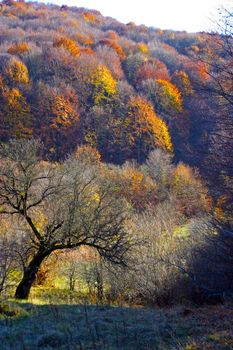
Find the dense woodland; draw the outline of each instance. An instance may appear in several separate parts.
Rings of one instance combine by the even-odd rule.
[[[200,303],[208,301],[222,301],[233,295],[233,240],[232,232],[233,164],[232,160],[233,148],[232,134],[233,130],[233,88],[232,69],[233,63],[232,12],[223,11],[218,33],[190,33],[156,29],[132,23],[123,24],[112,18],[102,16],[97,10],[7,0],[0,3],[0,215],[1,222],[0,233],[0,293],[6,294],[16,290],[16,298],[27,298],[32,285],[56,286],[55,278],[72,293],[79,291],[96,303],[124,301],[130,303],[165,305],[185,301]]]
[[[6,1],[1,4],[1,36],[0,40],[1,68],[1,138],[3,142],[13,137],[39,137],[46,146],[46,156],[53,160],[63,159],[75,150],[77,145],[86,144],[96,148],[101,155],[103,161],[119,164],[132,159],[142,163],[153,148],[158,147],[167,151],[174,155],[176,161],[182,161],[202,169],[204,176],[213,178],[207,171],[214,166],[218,176],[220,171],[216,163],[211,157],[213,149],[219,141],[213,142],[216,125],[222,118],[223,108],[219,108],[220,101],[216,100],[215,89],[226,88],[230,95],[231,86],[229,80],[224,87],[216,85],[214,78],[223,66],[227,67],[232,58],[220,35],[202,33],[192,34],[181,32],[164,31],[131,23],[124,25],[111,18],[106,18],[96,11],[87,11],[86,9],[50,6],[20,2]]]

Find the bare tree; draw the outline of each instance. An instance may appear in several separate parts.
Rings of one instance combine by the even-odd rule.
[[[220,18],[217,24],[217,33],[206,34],[206,45],[205,50],[201,51],[196,58],[198,61],[202,61],[205,65],[208,78],[205,82],[200,83],[196,82],[196,88],[207,99],[212,101],[211,104],[213,109],[210,117],[205,117],[205,121],[207,130],[208,146],[206,150],[200,150],[206,154],[206,160],[207,164],[205,171],[208,177],[215,184],[215,193],[218,197],[224,191],[232,201],[233,195],[233,160],[232,156],[233,148],[233,140],[232,136],[233,128],[233,7],[228,9],[220,8]]]
[[[5,220],[1,220],[0,245],[0,294],[6,294],[14,288],[19,282],[21,275],[22,267],[24,266],[24,262],[29,252],[27,250],[27,244],[24,238],[24,235],[19,224],[18,226],[18,221],[14,226],[11,222],[7,222]]]
[[[2,237],[1,236],[0,243],[0,294],[3,292],[6,286],[9,275],[12,268],[13,268],[15,259],[14,258],[14,254],[12,250],[12,246],[8,241],[6,236]]]
[[[124,256],[129,247],[128,236],[124,225],[127,215],[126,205],[123,200],[119,199],[114,189],[107,180],[101,181],[98,175],[100,169],[96,166],[91,166],[72,157],[62,164],[50,164],[40,161],[40,155],[41,146],[39,142],[34,140],[26,141],[17,141],[13,140],[6,144],[1,144],[0,151],[1,168],[0,173],[0,195],[1,215],[10,215],[21,218],[27,229],[28,242],[31,252],[29,259],[25,262],[23,277],[16,290],[15,297],[24,299],[28,297],[30,289],[43,260],[55,250],[78,247],[82,245],[90,246],[96,249],[101,256],[115,263],[124,264]]]

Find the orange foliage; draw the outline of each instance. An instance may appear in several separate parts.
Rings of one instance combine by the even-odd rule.
[[[8,13],[4,16],[14,19],[18,18],[14,15],[15,14],[10,13]]]
[[[178,203],[181,207],[184,213],[188,216],[194,216],[198,214],[198,213],[209,212],[212,206],[212,202],[210,197],[208,194],[208,189],[204,187],[198,174],[190,167],[180,162],[176,168],[172,176],[171,185],[172,191],[178,199]]]
[[[93,50],[90,48],[80,48],[80,52],[81,54],[94,55],[95,54]]]
[[[97,149],[88,145],[84,145],[79,147],[78,147],[74,154],[75,158],[79,159],[81,161],[87,161],[88,163],[95,164],[100,164],[101,160],[101,158],[100,154]]]
[[[146,176],[136,169],[132,167],[124,167],[120,175],[121,185],[121,194],[137,209],[144,209],[149,204],[156,204],[156,195],[157,189],[155,183],[147,176]]]
[[[173,113],[181,112],[182,110],[182,101],[181,94],[177,87],[173,84],[172,83],[162,79],[155,80],[157,85],[156,92],[155,100],[158,107],[159,109],[168,114]]]
[[[157,200],[157,186],[150,177],[145,175],[133,166],[127,164],[119,170],[115,170],[109,171],[105,174],[111,181],[115,186],[119,192],[119,195],[125,197],[128,202],[136,209],[141,210],[145,209],[148,204],[156,204]]]
[[[129,138],[139,138],[143,137],[143,140],[146,140],[145,134],[147,136],[150,147],[159,147],[168,151],[172,153],[172,145],[170,135],[167,127],[164,121],[158,117],[155,113],[152,105],[141,97],[131,97],[130,102],[130,109],[129,114],[134,132],[131,134],[129,134]]]
[[[23,1],[13,1],[12,4],[12,6],[19,7],[17,8],[24,7],[25,6],[25,2]]]
[[[90,12],[84,12],[83,11],[82,16],[86,22],[90,22],[94,23],[99,21],[97,20],[95,15]]]
[[[113,40],[119,40],[120,37],[119,36],[115,31],[109,30],[111,31],[106,32],[106,34],[108,38],[108,39]]]
[[[66,37],[61,37],[54,42],[53,46],[56,47],[61,47],[67,50],[72,56],[79,57],[80,55],[80,48],[75,41],[70,39]]]
[[[224,219],[226,222],[230,220],[232,220],[232,203],[231,196],[228,194],[222,194],[218,199],[215,208],[215,215],[217,219],[217,220],[221,220],[223,223]]]
[[[124,52],[121,46],[114,41],[109,39],[103,39],[99,41],[99,44],[108,46],[109,47],[116,51],[116,52],[122,61],[123,60],[126,58],[126,57]]]
[[[82,34],[78,32],[79,33],[76,33],[74,37],[77,39],[75,40],[78,40],[80,44],[84,45],[89,46],[94,44],[94,40],[89,36]]]
[[[2,76],[0,74],[0,92],[1,94],[4,90],[6,86],[5,87],[4,81]]]
[[[168,71],[166,65],[160,61],[156,59],[150,59],[139,66],[138,71],[137,69],[136,76],[137,82],[141,82],[142,80],[151,79],[159,79],[168,80],[170,79]]]
[[[189,60],[188,60],[183,64],[184,70],[190,75],[195,77],[193,78],[197,78],[204,81],[208,80],[209,77],[208,72],[208,68],[206,63],[200,61],[196,62]]]
[[[17,55],[18,53],[18,55],[29,52],[30,48],[26,42],[18,42],[20,43],[15,43],[11,45],[7,51],[9,53],[13,55]]]
[[[99,255],[93,247],[83,246],[78,247],[80,248],[73,250],[75,249],[67,250],[63,250],[57,254],[61,255],[63,261],[78,262],[95,262],[99,260]]]
[[[4,236],[3,235],[8,233],[11,228],[12,223],[10,219],[6,216],[3,216],[2,214],[1,219],[0,232],[0,236]]]
[[[52,95],[51,107],[52,117],[53,115],[52,122],[50,126],[50,127],[55,129],[62,128],[66,128],[72,125],[73,120],[78,120],[78,116],[79,117],[70,100],[66,97],[61,94],[54,92]]]

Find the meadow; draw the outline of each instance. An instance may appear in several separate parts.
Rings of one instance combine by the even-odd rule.
[[[1,350],[11,349],[18,350],[34,349],[103,350],[132,350],[136,349],[155,350],[175,349],[180,350],[223,349],[233,349],[233,309],[229,306],[208,306],[199,308],[193,307],[177,306],[173,308],[162,309],[156,307],[146,308],[138,306],[129,306],[93,305],[84,303],[84,300],[77,295],[66,292],[51,291],[41,288],[33,288],[30,299],[26,302],[13,301],[0,303],[0,328]]]

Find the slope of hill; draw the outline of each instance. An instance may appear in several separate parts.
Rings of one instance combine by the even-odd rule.
[[[105,18],[98,11],[81,8],[71,8],[9,0],[1,2],[0,21],[0,116],[1,124],[0,139],[5,141],[13,137],[40,137],[47,147],[48,156],[52,159],[62,159],[79,145],[85,143],[97,148],[106,162],[122,163],[126,160],[135,159],[139,162],[144,161],[150,150],[157,147],[173,152],[177,160],[182,160],[199,166],[204,156],[199,151],[208,145],[206,120],[215,114],[213,98],[209,95],[208,100],[194,87],[207,81],[208,77],[205,64],[196,58],[197,53],[203,57],[208,54],[206,44],[209,37],[206,33],[189,34],[182,32],[165,31],[129,23],[125,25],[111,18]]]
[[[51,304],[42,305],[0,302],[0,336],[6,349],[50,348],[105,349],[231,349],[233,344],[231,326],[232,310],[227,305],[198,309],[193,306],[232,300],[233,281],[232,256],[232,198],[233,194],[232,153],[232,105],[232,31],[219,34],[177,32],[121,23],[112,18],[102,16],[97,10],[8,0],[0,2],[0,219],[0,296],[8,298],[15,293],[17,299],[26,299],[33,294],[48,291]],[[82,297],[90,304],[109,304],[101,307],[94,306],[62,305],[51,299],[56,291],[67,298],[77,298],[75,303],[81,303]],[[193,307],[169,309],[116,308],[109,305],[151,305],[167,306],[189,303]]]

